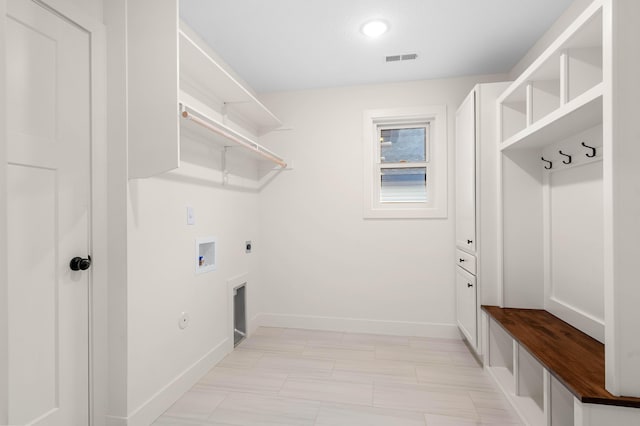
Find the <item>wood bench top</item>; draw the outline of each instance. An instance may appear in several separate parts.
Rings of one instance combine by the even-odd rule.
[[[584,403],[611,405],[640,408],[640,398],[612,396],[605,388],[605,376],[604,345],[546,311],[534,309],[501,308],[494,306],[482,306],[483,310],[500,325],[515,340],[522,346],[577,398]]]

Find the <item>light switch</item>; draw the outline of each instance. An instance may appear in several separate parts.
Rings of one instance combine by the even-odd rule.
[[[195,225],[195,216],[194,209],[191,207],[187,207],[187,225]]]

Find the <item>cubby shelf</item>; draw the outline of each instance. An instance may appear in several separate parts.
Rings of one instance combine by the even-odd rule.
[[[500,150],[516,149],[541,148],[552,142],[560,140],[593,126],[602,123],[603,89],[603,83],[601,83],[586,92],[512,136],[500,145]]]
[[[556,141],[583,129],[581,123],[590,122],[594,124],[602,121],[603,73],[603,13],[601,8],[592,8],[590,13],[585,13],[564,32],[502,95],[498,100],[500,115],[501,149],[516,148],[534,148],[545,145],[545,141]]]
[[[515,383],[513,373],[509,369],[505,367],[501,367],[487,366],[488,372],[492,375],[494,379],[498,384],[505,395],[511,395],[515,394]]]
[[[220,148],[229,147],[241,147],[243,153],[259,161],[268,161],[276,164],[283,168],[287,167],[285,160],[249,137],[226,125],[216,117],[215,111],[213,111],[185,93],[181,93],[180,107],[183,120],[181,120],[181,129],[184,130],[205,140],[217,144]]]

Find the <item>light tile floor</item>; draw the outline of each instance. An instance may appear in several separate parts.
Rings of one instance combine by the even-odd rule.
[[[508,402],[475,360],[461,341],[440,339],[388,336],[277,328],[259,328],[251,337],[242,343],[156,421],[154,426],[282,426],[286,425],[335,426],[453,426],[481,425],[508,426],[522,424]]]

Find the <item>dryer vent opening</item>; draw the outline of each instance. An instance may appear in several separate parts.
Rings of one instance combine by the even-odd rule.
[[[241,341],[245,339],[247,333],[246,310],[246,284],[244,284],[234,289],[233,303],[234,331],[234,347],[238,345]]]

